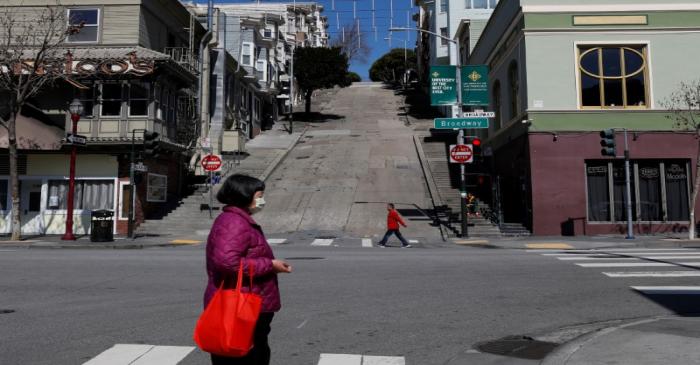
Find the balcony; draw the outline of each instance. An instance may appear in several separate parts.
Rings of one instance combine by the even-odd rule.
[[[177,63],[192,73],[197,75],[199,68],[199,61],[194,54],[190,53],[189,48],[183,47],[165,47],[165,54],[166,54],[173,59],[173,61]]]

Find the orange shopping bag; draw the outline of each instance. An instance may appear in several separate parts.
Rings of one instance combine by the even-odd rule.
[[[201,350],[221,356],[232,357],[241,357],[246,355],[253,346],[253,335],[261,309],[262,299],[259,295],[252,293],[241,293],[243,274],[243,261],[241,261],[235,289],[223,289],[223,279],[220,286],[201,315],[196,325],[194,333],[194,340]],[[249,267],[250,287],[252,291],[253,283],[254,266],[251,260]]]

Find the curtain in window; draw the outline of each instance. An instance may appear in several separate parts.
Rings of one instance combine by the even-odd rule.
[[[608,170],[607,163],[601,163],[599,164],[589,164],[587,167],[588,204],[589,216],[590,221],[610,221],[610,202],[608,184]]]
[[[660,167],[658,162],[648,163],[640,163],[638,167],[639,191],[639,202],[640,206],[641,220],[646,221],[660,221],[663,219],[661,205],[661,182]]]
[[[624,164],[616,164],[613,168],[613,189],[615,217],[615,221],[627,221],[626,198],[626,190],[625,171]],[[636,198],[634,197],[635,187],[633,176],[633,171],[630,171],[631,175],[630,177],[631,181],[631,190],[632,198],[631,196],[632,210],[632,220],[637,220],[636,211]]]
[[[114,183],[110,180],[87,180],[81,181],[79,180],[75,182],[74,202],[74,209],[88,210],[113,209],[114,199]],[[49,182],[48,209],[67,209],[67,201],[69,182],[65,180],[53,180]]]
[[[688,177],[686,163],[667,163],[665,166],[666,193],[668,221],[689,221],[689,215]]]
[[[9,209],[9,205],[7,204],[8,196],[8,181],[6,180],[0,180],[0,211],[3,210],[7,210]]]

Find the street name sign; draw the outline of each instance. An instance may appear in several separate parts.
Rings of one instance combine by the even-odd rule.
[[[489,83],[489,68],[485,65],[469,65],[461,67],[462,104],[468,106],[484,106],[490,104]]]
[[[487,112],[483,111],[481,112],[463,112],[462,116],[465,117],[474,117],[491,118],[495,118],[495,112]]]
[[[470,144],[466,144],[462,145],[450,145],[450,163],[472,163],[474,155],[473,150],[473,146]]]
[[[85,146],[87,143],[87,137],[80,135],[69,133],[68,133],[66,137],[66,140],[68,144],[78,145]]]
[[[435,106],[446,105],[452,105],[457,103],[457,97],[456,66],[431,66],[430,71],[430,85],[431,105]]]
[[[222,164],[222,160],[220,156],[211,154],[206,156],[202,159],[201,164],[204,170],[208,172],[212,172],[219,171],[221,168]]]
[[[148,167],[141,162],[137,162],[139,163],[133,164],[133,170],[136,172],[144,172],[142,173],[148,172]]]
[[[484,117],[467,117],[465,118],[436,118],[434,121],[434,128],[437,129],[489,129],[489,123],[488,118]]]

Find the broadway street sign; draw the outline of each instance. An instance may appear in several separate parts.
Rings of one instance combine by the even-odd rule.
[[[489,95],[489,79],[488,75],[489,71],[488,66],[482,65],[469,65],[461,67],[462,98],[462,104],[468,106],[485,106],[490,104]]]
[[[457,103],[456,66],[431,66],[430,71],[430,85],[431,105],[435,106],[444,105],[453,105]]]
[[[68,133],[66,137],[66,140],[67,144],[71,144],[76,145],[83,146],[87,145],[87,137],[80,135],[69,133]]]
[[[434,120],[434,128],[437,129],[489,129],[489,123],[488,118],[478,117],[468,117],[466,118],[438,118]]]

